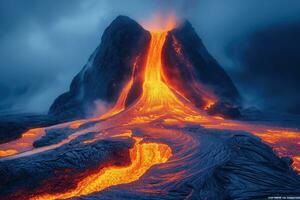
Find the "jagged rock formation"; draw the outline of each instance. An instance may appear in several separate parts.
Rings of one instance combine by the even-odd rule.
[[[233,104],[237,104],[239,100],[239,94],[231,79],[213,57],[208,52],[201,40],[196,33],[191,24],[187,20],[183,24],[169,32],[165,44],[163,51],[163,60],[166,67],[164,68],[169,79],[174,81],[174,85],[183,92],[190,93],[188,96],[190,99],[194,100],[194,104],[201,106],[202,102],[201,95],[196,89],[195,84],[199,83],[203,84],[205,88],[200,88],[203,89],[212,90],[220,102],[228,101]],[[179,79],[180,83],[176,84]]]
[[[140,54],[144,54],[147,49],[150,38],[149,33],[144,30],[139,24],[127,17],[121,16],[113,21],[103,34],[101,43],[91,56],[88,62],[78,74],[74,78],[71,84],[69,91],[59,96],[50,107],[49,114],[57,116],[61,118],[79,118],[87,115],[93,108],[96,100],[100,100],[109,103],[115,102],[122,87],[128,80],[133,71],[133,67],[135,60]]]
[[[138,23],[127,17],[118,16],[104,32],[100,46],[96,49],[83,69],[77,74],[73,80],[69,91],[59,96],[54,102],[49,110],[49,114],[65,119],[85,117],[95,108],[95,101],[100,100],[110,104],[114,104],[122,88],[134,72],[134,83],[126,101],[127,106],[134,101],[141,93],[143,74],[143,66],[150,39],[150,33],[141,27]],[[176,90],[180,91],[197,106],[200,108],[204,108],[203,92],[210,91],[216,96],[218,103],[226,103],[230,105],[226,111],[229,116],[236,117],[240,112],[232,112],[237,114],[232,115],[230,110],[234,105],[238,105],[239,101],[239,94],[228,75],[212,57],[208,52],[190,24],[186,22],[180,26],[169,32],[164,46],[162,58],[165,65],[164,70],[168,79]],[[178,54],[176,44],[181,47],[182,54]],[[171,81],[179,81],[179,85]],[[211,113],[219,113],[218,108],[217,111]]]

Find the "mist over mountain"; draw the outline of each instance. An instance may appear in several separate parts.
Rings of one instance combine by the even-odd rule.
[[[289,24],[277,24],[259,31],[251,33],[246,37],[240,38],[231,42],[228,46],[227,52],[229,57],[233,59],[239,70],[233,70],[231,74],[238,86],[246,101],[246,105],[254,105],[256,103],[263,108],[270,110],[277,110],[296,114],[300,114],[300,67],[300,48],[299,50],[300,42],[300,23],[291,23]]]

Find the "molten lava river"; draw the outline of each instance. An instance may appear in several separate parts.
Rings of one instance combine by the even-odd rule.
[[[296,171],[300,171],[300,135],[298,130],[263,125],[242,121],[229,120],[214,116],[207,115],[205,111],[197,108],[187,99],[169,85],[164,75],[161,55],[167,32],[152,32],[150,44],[144,68],[143,87],[141,96],[127,108],[125,104],[126,100],[133,83],[133,76],[123,88],[115,105],[106,113],[102,116],[60,124],[49,127],[32,129],[24,133],[20,139],[0,145],[0,155],[3,160],[11,160],[36,154],[42,152],[55,149],[71,142],[76,138],[91,132],[96,132],[93,138],[85,139],[81,144],[88,145],[100,140],[129,140],[133,142],[129,150],[130,161],[124,165],[108,165],[98,169],[84,172],[84,176],[77,177],[75,186],[58,192],[48,191],[46,182],[42,191],[27,198],[34,200],[65,199],[97,194],[99,193],[105,195],[105,191],[109,190],[113,193],[120,190],[124,194],[134,191],[134,193],[155,194],[162,194],[170,193],[171,189],[181,188],[183,182],[190,182],[190,187],[195,187],[192,181],[203,175],[205,169],[209,169],[212,163],[217,165],[227,159],[229,154],[226,150],[226,146],[222,146],[221,142],[215,139],[213,134],[208,133],[213,130],[217,132],[223,130],[234,132],[240,131],[251,135],[256,139],[260,138],[264,143],[272,147],[279,157],[287,156],[293,159],[292,167]],[[38,148],[33,148],[33,142],[45,135],[45,130],[55,129],[69,128],[74,130],[72,134],[57,143]],[[189,189],[187,193],[173,194],[188,197],[193,195],[193,190]],[[211,104],[211,100],[207,100],[207,104]],[[119,199],[110,197],[106,199]],[[216,156],[219,150],[220,156]]]

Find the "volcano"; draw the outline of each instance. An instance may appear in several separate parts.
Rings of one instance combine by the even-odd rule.
[[[140,97],[143,91],[142,86],[144,81],[150,74],[144,75],[146,61],[151,39],[155,42],[160,42],[160,49],[155,48],[151,50],[162,52],[155,56],[162,56],[161,64],[165,67],[159,66],[160,58],[153,58],[159,63],[149,63],[159,67],[157,70],[157,76],[154,82],[160,79],[175,93],[190,101],[197,107],[201,109],[211,107],[211,111],[215,110],[216,114],[226,114],[230,117],[238,117],[239,94],[228,75],[214,59],[209,55],[202,42],[195,32],[190,23],[186,21],[176,28],[171,25],[170,30],[159,36],[158,33],[153,34],[146,30],[136,22],[127,17],[121,16],[112,22],[110,26],[104,32],[100,46],[96,49],[83,69],[76,76],[73,80],[69,92],[63,94],[57,98],[49,110],[49,114],[64,118],[72,118],[85,117],[89,115],[88,111],[95,110],[97,100],[114,106],[125,84],[129,84],[124,99],[124,108],[128,107]],[[227,110],[222,112],[215,109],[217,104],[226,104]]]
[[[277,125],[246,121],[243,117],[240,96],[231,79],[209,53],[188,21],[178,24],[171,20],[163,30],[147,30],[130,18],[123,16],[118,16],[105,31],[100,45],[91,56],[88,62],[72,81],[69,91],[59,96],[52,105],[48,115],[60,121],[69,121],[50,126],[32,128],[21,134],[20,138],[0,144],[0,177],[1,199],[24,199],[39,200],[62,199],[256,199],[271,198],[279,196],[294,197],[300,194],[300,140],[299,129],[282,127]],[[99,108],[104,106],[110,108],[104,112]]]

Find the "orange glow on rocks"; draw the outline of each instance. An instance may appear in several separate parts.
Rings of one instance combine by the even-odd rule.
[[[300,172],[300,156],[294,156],[293,159],[294,163],[293,161],[292,167],[297,171]]]
[[[299,143],[300,145],[300,133],[295,130],[280,129],[276,129],[272,128],[272,129],[253,131],[254,134],[259,137],[265,142],[271,146],[272,146],[274,150],[278,155],[282,157],[286,157],[287,156],[292,158],[293,160],[292,167],[297,171],[300,173],[300,158],[299,154],[300,148]]]
[[[172,152],[169,146],[165,144],[157,143],[142,143],[142,138],[132,137],[135,141],[134,147],[130,150],[130,154],[131,164],[125,167],[113,166],[106,167],[102,169],[98,172],[90,175],[78,182],[76,188],[72,189],[72,190],[65,193],[57,194],[46,194],[39,196],[32,197],[31,200],[46,200],[65,199],[78,196],[87,195],[92,193],[101,191],[111,186],[130,183],[137,180],[150,168],[155,165],[167,162],[168,159],[172,156]]]
[[[179,79],[174,79],[170,74],[170,77],[166,77],[167,76],[163,74],[163,78],[167,85],[174,90],[179,94],[184,97],[187,101],[191,101],[196,105],[198,100],[194,99],[196,97],[192,97],[187,90],[193,90],[193,92],[197,94],[197,96],[201,97],[201,98],[203,102],[202,109],[207,110],[213,106],[218,100],[212,90],[211,90],[206,86],[199,82],[195,76],[195,69],[194,67],[186,57],[185,53],[180,43],[176,38],[173,34],[172,37],[172,46],[180,62],[184,63],[187,67],[188,71],[187,72],[189,75],[189,79],[188,83],[192,86],[188,89],[184,87],[186,79],[182,78],[181,71],[171,66],[169,66],[172,71],[172,73],[177,76],[175,77],[180,77]],[[170,81],[169,78],[171,79]]]
[[[13,155],[19,153],[17,152],[22,152],[27,151],[33,149],[33,147],[32,145],[34,141],[38,139],[45,134],[45,132],[44,128],[35,128],[31,129],[22,134],[21,138],[12,141],[4,144],[0,144],[0,157],[3,157]]]
[[[271,146],[276,153],[281,157],[287,156],[293,159],[292,167],[300,173],[299,168],[300,170],[300,160],[299,158],[300,150],[299,146],[300,142],[300,132],[296,129],[278,128],[265,125],[252,124],[250,123],[240,121],[228,120],[218,117],[208,116],[202,115],[202,117],[195,117],[187,118],[185,119],[193,123],[197,122],[200,123],[203,127],[208,128],[218,129],[225,130],[237,130],[246,131],[258,137],[265,143]]]
[[[7,150],[0,150],[0,157],[8,156],[13,155],[17,153],[18,153],[18,151],[14,149],[9,149]]]
[[[173,29],[179,24],[179,20],[174,13],[171,12],[166,14],[158,13],[149,18],[147,21],[142,21],[142,26],[147,30],[151,32],[165,32],[169,31]]]
[[[76,129],[80,127],[85,121],[83,120],[76,120],[78,121],[74,121],[70,123],[69,127],[73,129]]]
[[[100,119],[104,119],[114,115],[117,114],[125,109],[125,103],[129,92],[133,83],[133,74],[130,79],[121,92],[121,93],[116,103],[112,109],[108,112],[101,116]]]

